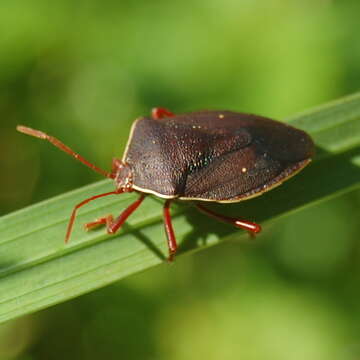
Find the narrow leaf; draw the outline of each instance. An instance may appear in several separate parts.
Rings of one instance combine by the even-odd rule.
[[[105,180],[57,197],[0,218],[0,322],[41,309],[83,294],[165,261],[167,254],[162,218],[162,201],[151,196],[147,197],[142,205],[115,236],[108,236],[103,228],[86,233],[81,225],[103,215],[118,214],[138,197],[137,193],[116,195],[101,199],[83,208],[76,221],[71,241],[66,246],[63,241],[70,212],[75,204],[90,196],[114,190],[111,181]],[[266,224],[269,220],[289,214],[299,209],[359,188],[360,184],[360,93],[288,119],[292,124],[309,132],[318,146],[318,152],[313,162],[304,171],[281,186],[253,200],[231,205],[212,205],[218,212],[241,216],[260,222],[266,230]],[[246,237],[245,233],[232,227],[211,221],[192,207],[190,203],[178,203],[172,209],[174,226],[180,247],[179,255],[207,247],[232,237]]]

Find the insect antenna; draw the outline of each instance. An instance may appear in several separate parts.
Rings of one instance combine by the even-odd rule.
[[[56,138],[41,131],[30,128],[24,126],[18,125],[17,130],[22,133],[42,139],[48,141],[61,150],[65,152],[93,170],[108,178],[114,179],[115,175],[100,168],[91,163],[79,154],[74,151],[69,147]]]

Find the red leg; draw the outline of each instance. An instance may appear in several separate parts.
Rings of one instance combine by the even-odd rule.
[[[167,238],[169,253],[168,261],[170,262],[174,260],[174,257],[177,250],[177,245],[174,230],[172,224],[170,212],[170,208],[171,200],[167,200],[164,205],[164,211],[163,209],[164,216],[164,220],[165,230]]]
[[[235,218],[229,217],[222,215],[216,213],[199,204],[195,204],[195,205],[199,210],[207,215],[223,222],[225,222],[242,229],[246,230],[252,235],[259,233],[261,230],[261,226],[258,224],[248,221]]]
[[[91,222],[84,224],[84,227],[86,231],[88,231],[97,228],[98,226],[106,224],[106,225],[108,229],[109,225],[113,223],[113,217],[112,215],[108,215],[103,217],[102,217],[95,220]]]
[[[170,117],[174,116],[174,114],[168,110],[164,108],[158,107],[160,108],[153,108],[152,111],[152,118],[155,119],[160,119],[166,117]]]
[[[92,222],[85,224],[85,228],[86,230],[90,230],[100,225],[105,224],[106,224],[108,234],[112,234],[116,233],[127,219],[138,207],[142,202],[144,200],[145,196],[144,194],[140,194],[142,195],[133,203],[121,213],[119,217],[118,217],[114,220],[112,215],[109,215],[98,219]]]
[[[115,194],[120,194],[124,192],[123,190],[117,190],[115,191],[109,192],[93,196],[89,198],[84,200],[75,206],[70,217],[70,218],[65,238],[65,242],[66,244],[69,240],[78,209],[84,205],[88,203],[93,200],[110,195]]]
[[[93,164],[88,161],[80,155],[56,138],[45,133],[41,131],[18,125],[17,128],[18,131],[28,135],[36,137],[48,141],[63,151],[70,155],[84,164],[93,170],[108,178],[115,178],[112,174],[104,170],[99,168]]]

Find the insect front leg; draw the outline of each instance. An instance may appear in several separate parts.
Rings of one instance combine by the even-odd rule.
[[[114,221],[113,219],[113,215],[110,214],[110,215],[105,216],[97,219],[91,222],[84,224],[84,227],[86,231],[92,230],[98,227],[98,226],[105,225],[107,226],[107,229],[109,229],[111,225]]]
[[[139,206],[145,198],[145,194],[141,194],[139,198],[129,206],[115,219],[114,219],[112,215],[108,215],[95,220],[84,225],[86,230],[91,230],[101,225],[106,225],[107,231],[108,234],[112,234],[116,233],[127,219]]]

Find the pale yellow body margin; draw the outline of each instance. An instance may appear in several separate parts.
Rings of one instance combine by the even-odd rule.
[[[202,201],[222,203],[235,203],[253,198],[261,195],[266,192],[271,190],[276,187],[281,185],[285,181],[297,174],[299,172],[307,165],[312,161],[309,158],[303,165],[283,179],[269,187],[266,187],[265,189],[246,197],[236,199],[228,200],[215,200],[199,198],[182,197],[171,195],[164,195],[148,189],[144,189],[135,185],[134,184],[132,188],[137,191],[154,195],[161,198],[166,199],[177,199],[187,201]]]

